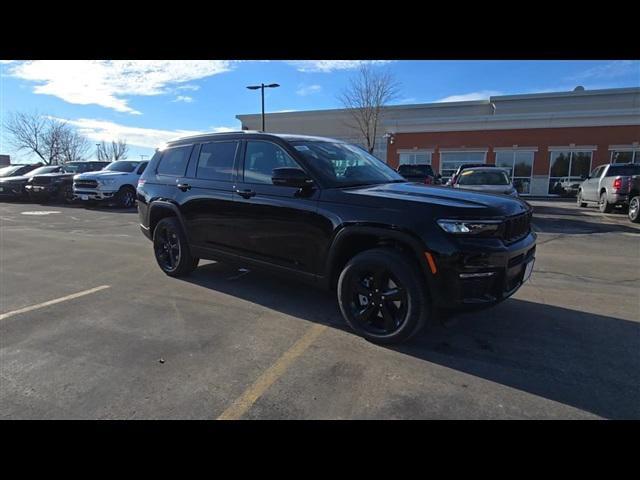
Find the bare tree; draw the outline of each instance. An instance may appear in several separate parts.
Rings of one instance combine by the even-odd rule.
[[[64,122],[38,113],[28,113],[18,112],[10,115],[4,126],[10,135],[10,142],[18,151],[25,150],[35,154],[41,159],[44,164],[51,165],[77,160],[84,160],[89,148],[89,144],[86,138],[79,134]]]
[[[351,115],[352,122],[348,126],[357,130],[362,137],[368,151],[372,154],[374,150],[383,108],[387,104],[398,96],[399,84],[388,70],[381,70],[375,69],[369,64],[363,64],[359,69],[357,74],[351,79],[348,87],[344,89],[338,98]]]
[[[117,141],[112,141],[111,143],[107,143],[103,141],[101,143],[97,148],[97,156],[98,160],[103,161],[114,161],[126,159],[128,156],[128,146],[125,140],[119,140]]]

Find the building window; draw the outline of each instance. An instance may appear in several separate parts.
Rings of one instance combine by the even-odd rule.
[[[550,151],[550,168],[548,194],[563,195],[570,193],[566,188],[576,182],[582,181],[589,173],[591,169],[592,151]]]
[[[640,164],[640,149],[633,150],[633,149],[623,150],[612,150],[610,163],[635,163]]]
[[[409,164],[411,165],[422,164],[426,164],[431,165],[432,157],[431,152],[424,152],[416,151],[418,152],[404,153],[399,153],[399,165]]]
[[[475,163],[482,164],[486,163],[486,151],[460,151],[456,152],[440,152],[440,172],[442,176],[443,183],[447,181],[462,164],[471,163]]]
[[[527,195],[530,194],[530,189],[534,157],[534,151],[511,150],[507,151],[496,151],[496,166],[508,170],[509,174],[514,186],[519,194]]]

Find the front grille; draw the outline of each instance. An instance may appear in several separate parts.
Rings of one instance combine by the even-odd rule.
[[[47,185],[51,183],[52,179],[52,177],[40,177],[36,176],[32,178],[31,183],[34,185]]]
[[[74,188],[86,188],[93,189],[97,188],[98,184],[96,180],[76,180],[78,181],[74,181]]]
[[[530,226],[532,214],[530,211],[526,213],[506,219],[502,226],[502,239],[507,243],[512,243],[521,239],[530,233]]]

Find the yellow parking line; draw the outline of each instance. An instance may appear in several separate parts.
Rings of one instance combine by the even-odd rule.
[[[303,353],[311,344],[327,327],[324,325],[314,325],[297,341],[268,369],[239,397],[216,419],[221,420],[232,420],[239,419],[264,393],[274,382],[284,374],[293,361]]]
[[[86,290],[62,297],[38,304],[31,306],[26,307],[16,310],[1,314],[0,315],[0,320],[3,320],[12,316],[19,314],[24,313],[52,305],[62,302],[80,297],[102,290],[106,289],[111,287],[108,285],[103,285],[87,290]]]

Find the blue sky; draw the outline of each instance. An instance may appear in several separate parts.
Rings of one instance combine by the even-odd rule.
[[[246,85],[258,83],[279,83],[281,88],[266,90],[266,112],[336,108],[341,106],[336,97],[354,73],[360,61],[137,61],[0,61],[0,118],[14,111],[38,112],[69,121],[93,142],[122,138],[130,144],[130,159],[152,154],[155,147],[170,138],[186,134],[240,128],[235,114],[260,112],[260,93],[245,89]],[[374,62],[375,68],[389,69],[401,85],[397,104],[482,99],[493,95],[572,90],[577,84],[589,89],[629,87],[640,87],[640,61],[404,61]],[[26,161],[33,158],[14,151],[3,130],[0,134],[0,153],[10,153],[13,161]]]

